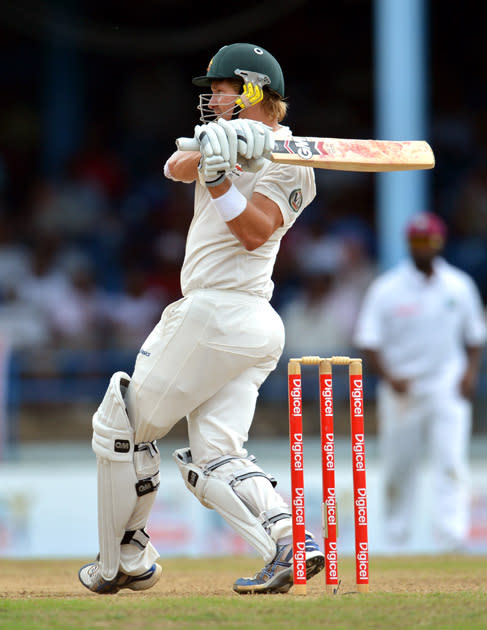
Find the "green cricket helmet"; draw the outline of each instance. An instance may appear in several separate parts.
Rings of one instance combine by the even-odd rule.
[[[230,79],[241,77],[245,83],[249,81],[259,83],[261,87],[267,85],[284,98],[285,93],[284,79],[281,67],[275,58],[267,51],[261,47],[247,43],[237,43],[223,46],[210,61],[206,75],[194,78],[191,82],[200,87],[210,87],[213,80]]]

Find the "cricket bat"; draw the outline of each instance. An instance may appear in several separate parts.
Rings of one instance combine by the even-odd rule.
[[[361,172],[382,172],[428,169],[434,168],[435,160],[433,152],[427,141],[400,141],[304,137],[294,136],[283,140],[276,140],[272,153],[264,156],[273,162],[324,169]],[[198,151],[200,146],[194,138],[179,138],[176,142],[178,149]]]

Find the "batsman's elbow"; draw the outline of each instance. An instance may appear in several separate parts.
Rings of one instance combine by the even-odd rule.
[[[166,162],[164,166],[164,175],[169,179],[173,181],[187,183],[193,182],[197,179],[198,175],[197,167],[199,162],[200,156],[200,152],[189,152],[176,151]]]
[[[236,225],[232,225],[233,223],[237,223],[238,218],[234,220],[227,223],[228,226],[234,235],[238,239],[245,250],[250,252],[254,251],[264,244],[268,239],[259,236],[246,233],[243,234],[238,230]]]

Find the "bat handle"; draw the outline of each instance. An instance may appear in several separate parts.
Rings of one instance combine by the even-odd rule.
[[[176,140],[176,145],[179,150],[184,151],[199,151],[200,147],[199,143],[195,138],[191,138],[181,137]]]

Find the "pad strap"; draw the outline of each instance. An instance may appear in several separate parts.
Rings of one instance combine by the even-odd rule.
[[[146,547],[149,542],[150,538],[146,531],[143,529],[136,530],[126,531],[121,542],[122,545],[127,544],[133,544],[137,546],[142,550]]]
[[[152,475],[139,479],[135,485],[136,492],[138,497],[157,491],[160,485],[160,475],[159,470]],[[151,442],[143,442],[134,446],[134,453],[142,453],[147,450],[152,458],[157,458],[157,468],[159,463],[159,453],[155,441]]]
[[[150,493],[155,491],[159,488],[160,484],[160,475],[158,472],[156,475],[139,480],[135,485],[137,496],[143,496]]]
[[[288,512],[284,512],[279,508],[275,508],[261,513],[259,517],[262,524],[265,529],[269,532],[271,528],[271,526],[281,520],[291,518],[292,514]]]
[[[246,479],[257,476],[266,478],[274,488],[277,484],[276,480],[273,476],[269,475],[262,471],[250,471],[239,475],[232,474],[232,477],[229,481],[229,485],[233,488]],[[232,460],[241,460],[243,459],[235,456],[222,456],[205,467],[204,474],[207,475]],[[252,463],[257,461],[255,456],[251,455],[244,459],[246,459]]]

